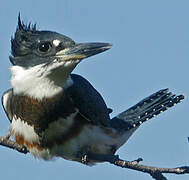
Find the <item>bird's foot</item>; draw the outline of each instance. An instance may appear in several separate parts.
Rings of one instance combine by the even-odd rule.
[[[88,155],[86,154],[81,157],[81,162],[86,165],[88,164],[89,160],[88,159]]]
[[[80,160],[81,163],[87,165],[88,165],[89,161],[88,152],[89,152],[89,148],[87,147],[83,148],[81,148],[83,149],[79,151],[77,155],[77,156]]]
[[[137,159],[129,162],[137,164],[142,161],[144,160],[141,158],[139,158]]]
[[[11,136],[10,132],[6,134],[3,136],[3,139],[9,140]]]

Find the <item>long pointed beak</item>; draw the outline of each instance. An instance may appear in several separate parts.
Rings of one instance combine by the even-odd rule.
[[[57,55],[59,55],[61,56],[63,60],[79,60],[95,55],[103,52],[111,48],[112,45],[108,43],[79,43],[72,47],[66,49],[57,53]]]

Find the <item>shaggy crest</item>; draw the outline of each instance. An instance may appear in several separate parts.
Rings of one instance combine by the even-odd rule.
[[[26,31],[35,32],[36,30],[36,22],[35,24],[31,24],[31,22],[27,25],[28,24],[24,24],[24,23],[21,19],[20,12],[18,16],[18,21],[17,30]]]
[[[32,35],[32,34],[36,34],[38,32],[36,28],[36,24],[33,24],[29,23],[28,25],[26,24],[21,20],[20,14],[19,12],[18,19],[18,23],[14,37],[11,38],[11,52],[13,57],[26,55],[29,50],[31,44],[31,40],[30,39]],[[10,61],[14,64],[12,61],[12,59],[10,56]]]

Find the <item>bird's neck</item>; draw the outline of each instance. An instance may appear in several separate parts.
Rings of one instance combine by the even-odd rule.
[[[73,84],[73,82],[70,76],[68,75],[61,74],[61,71],[54,72],[52,75],[52,73],[46,74],[46,73],[40,66],[32,69],[25,69],[19,66],[13,66],[10,68],[12,73],[11,82],[11,86],[12,84],[14,94],[23,94],[30,97],[37,99],[49,98],[54,96],[59,93]]]

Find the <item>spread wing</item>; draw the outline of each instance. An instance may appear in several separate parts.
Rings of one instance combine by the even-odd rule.
[[[80,114],[88,120],[95,124],[98,124],[106,126],[109,124],[110,119],[109,114],[109,110],[106,105],[102,97],[97,91],[87,80],[80,76],[75,74],[71,74],[71,77],[74,82],[74,83],[69,89],[68,87],[68,92],[73,101],[75,108],[76,106],[78,110],[79,109]]]
[[[5,92],[4,93],[2,97],[2,104],[4,109],[6,113],[8,118],[9,118],[10,121],[12,121],[11,105],[11,98],[13,93],[12,89],[10,89]]]

